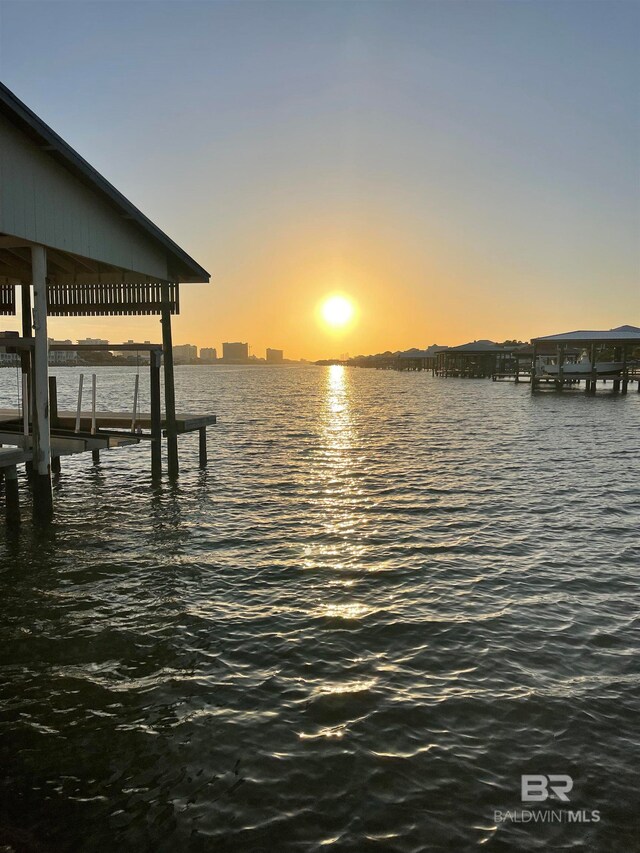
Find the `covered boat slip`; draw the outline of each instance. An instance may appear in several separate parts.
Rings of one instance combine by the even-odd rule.
[[[517,347],[498,344],[488,340],[479,340],[458,346],[443,349],[435,355],[434,374],[438,376],[466,378],[483,378],[492,376],[497,373],[505,371],[512,361],[513,353]]]
[[[78,404],[75,410],[61,411],[57,403],[57,382],[55,376],[49,376],[49,395],[52,468],[57,471],[56,457],[91,450],[95,458],[100,449],[112,449],[147,440],[151,442],[151,470],[154,475],[161,474],[161,460],[160,445],[162,434],[166,435],[168,420],[161,413],[160,386],[161,344],[132,343],[128,344],[50,344],[50,350],[87,352],[108,351],[145,352],[149,357],[151,411],[146,413],[137,410],[138,391],[137,376],[131,411],[126,412],[102,411],[95,409],[95,397],[81,379],[78,395]],[[0,444],[10,444],[18,435],[23,446],[32,446],[23,405],[19,408],[0,408]],[[200,431],[200,465],[206,464],[206,427],[216,424],[216,416],[211,414],[187,413],[177,412],[174,417],[177,435],[195,431]],[[34,348],[34,339],[0,336],[0,347],[18,352]],[[87,398],[92,402],[91,409],[87,409]]]
[[[532,339],[531,381],[532,389],[549,385],[558,390],[584,381],[586,394],[594,394],[599,381],[606,382],[611,381],[611,388],[614,393],[627,393],[629,382],[636,381],[640,393],[640,327],[625,325],[609,330],[577,331],[540,337]],[[540,367],[539,356],[555,349],[555,357],[552,364]],[[576,360],[573,356],[575,352],[587,354],[585,358]]]
[[[216,423],[214,415],[176,415],[171,326],[171,315],[178,313],[180,284],[209,282],[209,274],[143,214],[15,96],[0,83],[0,315],[11,316],[20,310],[21,337],[0,338],[0,345],[19,355],[23,394],[19,413],[14,409],[0,416],[0,444],[15,444],[25,456],[19,459],[31,465],[35,516],[46,520],[52,515],[51,460],[67,452],[95,451],[150,439],[153,474],[160,474],[162,430],[167,440],[167,466],[170,475],[178,475],[177,434]],[[48,365],[48,317],[159,315],[162,328],[162,345],[87,345],[85,349],[147,349],[150,356],[151,412],[132,423],[131,413],[92,412],[91,423],[76,413],[58,412]],[[1,454],[0,469],[7,471],[7,482],[12,481],[15,467],[8,454]],[[160,412],[161,360],[164,364],[165,415]],[[64,349],[82,349],[65,344]]]

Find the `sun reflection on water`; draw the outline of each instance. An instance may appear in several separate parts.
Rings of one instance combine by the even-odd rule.
[[[321,511],[318,534],[305,548],[304,566],[311,569],[328,568],[336,572],[359,567],[359,559],[364,548],[361,539],[362,519],[359,512],[362,499],[357,479],[357,436],[352,409],[350,377],[348,371],[342,365],[332,365],[327,370],[321,412],[317,451],[314,458],[312,475],[317,482],[317,502]],[[352,579],[336,579],[332,582],[342,585],[352,585]]]
[[[324,615],[329,618],[334,618],[348,620],[357,620],[362,618],[371,612],[371,608],[357,602],[346,602],[344,603],[335,603],[326,605],[324,609]],[[350,586],[351,584],[345,585]]]
[[[350,403],[350,389],[346,369],[341,365],[332,365],[328,369],[325,402],[325,416],[323,422],[323,435],[328,452],[335,457],[350,451],[353,441],[353,428]]]
[[[377,603],[368,601],[370,590],[363,582],[368,572],[366,554],[370,548],[367,539],[365,500],[361,486],[362,466],[357,406],[351,371],[341,366],[332,366],[325,372],[316,445],[309,474],[313,481],[315,511],[312,516],[312,528],[304,549],[303,566],[318,576],[317,591],[305,610],[311,620],[321,619],[325,629],[349,623],[353,625],[375,617]],[[361,661],[357,667],[362,670],[358,677],[353,677],[354,662],[349,655],[318,681],[314,681],[308,700],[323,702],[318,713],[323,713],[335,702],[368,694],[376,683],[377,675],[370,669],[368,661]],[[349,732],[344,724],[336,727],[330,723],[299,734],[303,738],[340,738]]]

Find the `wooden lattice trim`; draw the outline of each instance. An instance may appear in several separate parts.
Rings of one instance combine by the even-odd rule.
[[[2,284],[0,287],[0,315],[15,315],[16,311],[16,305],[15,286],[10,284]]]
[[[162,300],[162,285],[158,283],[142,283],[138,284],[124,283],[85,285],[74,285],[50,283],[47,288],[48,316],[153,315],[161,314]],[[172,282],[169,286],[169,301],[171,314],[179,314],[179,285]]]

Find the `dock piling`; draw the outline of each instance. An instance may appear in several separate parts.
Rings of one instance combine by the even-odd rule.
[[[134,384],[134,389],[133,406],[131,428],[131,433],[135,432],[136,428],[137,416],[138,403],[139,385],[139,374],[136,373]]]
[[[24,431],[25,436],[29,436],[29,430],[31,411],[32,360],[32,353],[26,348],[20,351],[20,357],[22,377],[22,396]],[[22,311],[22,334],[25,339],[31,339],[33,335],[31,308],[31,288],[29,282],[22,282],[21,287]]]
[[[565,352],[565,348],[563,344],[559,344],[557,348],[558,360],[558,373],[557,390],[562,391],[564,387],[564,372]]]
[[[91,427],[91,434],[95,435],[96,429],[96,408],[97,386],[97,376],[94,372],[92,375],[92,404]]]
[[[161,386],[160,377],[161,353],[155,350],[150,353],[150,404],[151,426],[151,464],[152,478],[160,477],[162,469],[162,458],[161,439],[162,435],[161,412]]]
[[[58,424],[58,411],[57,388],[57,377],[52,375],[53,376],[49,376],[49,400],[50,422],[52,428],[57,428]]]
[[[201,427],[199,430],[199,464],[201,468],[206,467],[207,463],[207,442],[206,427]]]
[[[537,370],[537,345],[535,339],[532,342],[532,348],[531,375],[531,388],[532,392],[535,391],[536,387],[538,383]]]
[[[33,305],[35,340],[34,355],[33,424],[34,513],[37,520],[46,523],[51,519],[53,512],[50,465],[51,457],[49,408],[47,315],[47,256],[45,247],[40,245],[31,245],[33,292]]]
[[[161,322],[162,326],[164,367],[165,399],[167,449],[167,459],[169,475],[174,477],[178,475],[179,470],[177,438],[175,398],[174,371],[171,324],[171,307],[169,287],[168,282],[162,282]]]
[[[84,375],[82,372],[79,377],[78,399],[77,406],[77,410],[75,428],[76,433],[80,431],[82,408],[83,384]]]
[[[592,342],[590,349],[591,373],[590,379],[585,382],[585,392],[588,394],[595,394],[596,390],[597,376],[597,368],[596,364],[597,352],[596,344]]]

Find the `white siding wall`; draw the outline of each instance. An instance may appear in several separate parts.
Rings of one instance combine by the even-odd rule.
[[[41,150],[27,137],[4,117],[0,115],[0,231],[12,235],[150,276],[167,279],[166,253],[128,220],[58,163],[46,152]]]

